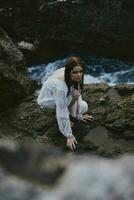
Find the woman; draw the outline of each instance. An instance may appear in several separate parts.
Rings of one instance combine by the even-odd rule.
[[[82,100],[81,94],[83,89],[84,68],[84,64],[83,63],[79,57],[70,57],[66,62],[64,67],[60,69],[59,69],[52,75],[51,75],[43,85],[37,100],[38,104],[45,108],[49,108],[52,109],[56,108],[56,116],[60,132],[66,137],[67,137],[67,146],[72,150],[76,149],[76,145],[77,143],[76,139],[73,135],[72,131],[71,126],[70,116],[85,123],[92,120],[92,116],[87,115],[83,115],[88,111],[88,106],[86,102]]]

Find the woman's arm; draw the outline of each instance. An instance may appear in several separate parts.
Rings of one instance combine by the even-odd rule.
[[[73,135],[72,132],[70,121],[68,107],[67,108],[67,103],[66,92],[63,90],[55,88],[55,90],[53,91],[55,103],[56,105],[56,116],[59,128],[62,134],[66,137],[72,136]]]
[[[71,93],[72,97],[72,99],[68,107],[69,111],[70,111],[71,108],[78,99],[80,95],[80,92],[78,90],[74,89]]]
[[[56,116],[59,128],[59,129],[63,135],[67,138],[67,146],[72,150],[76,148],[77,141],[76,141],[75,137],[74,137],[72,132],[70,120],[69,113],[67,105],[67,99],[66,95],[67,95],[65,91],[56,89],[54,91],[54,97],[56,105]]]

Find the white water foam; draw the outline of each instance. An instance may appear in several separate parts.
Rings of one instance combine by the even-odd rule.
[[[124,83],[133,84],[134,82],[134,66],[133,66],[126,70],[123,70],[123,69],[119,71],[117,66],[117,71],[108,73],[104,71],[103,66],[99,65],[99,66],[101,70],[97,76],[95,74],[95,77],[90,74],[85,74],[84,79],[84,83],[94,83],[105,82],[109,84],[110,85],[114,85],[118,83]],[[36,65],[28,68],[28,73],[30,77],[34,80],[36,80],[39,84],[43,84],[43,82],[47,80],[48,77],[54,73],[54,71],[55,71],[60,68],[63,67],[66,60],[66,58],[64,59],[60,59],[53,62],[51,62],[47,64]],[[96,72],[96,65],[94,66],[90,66],[94,72]],[[88,68],[89,66],[90,65],[85,66]]]
[[[105,82],[100,80],[99,79],[94,77],[90,75],[84,75],[84,83],[94,83]]]
[[[46,65],[47,64],[36,65],[28,68],[28,73],[32,79],[37,81],[40,85],[40,82],[42,85],[44,81],[46,81],[49,76],[53,74],[53,72],[62,67],[64,62],[65,62],[65,59],[61,60],[58,60],[54,62],[52,62]]]
[[[134,80],[134,68],[131,69],[122,71],[121,71],[110,73],[101,73],[99,77],[96,77],[101,81],[102,81],[106,82],[111,85],[118,83],[124,82],[129,84],[133,84],[132,80]],[[131,74],[131,79],[129,78],[129,74]]]

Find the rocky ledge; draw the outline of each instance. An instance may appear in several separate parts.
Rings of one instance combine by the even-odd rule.
[[[96,84],[88,84],[84,86],[84,90],[83,97],[88,103],[89,107],[89,113],[94,117],[94,121],[87,123],[89,124],[79,123],[75,123],[73,128],[73,132],[76,137],[78,141],[77,149],[74,153],[79,153],[88,152],[104,156],[115,156],[122,153],[129,152],[134,152],[134,110],[132,109],[134,106],[134,98],[133,93],[134,89],[134,85],[121,84],[114,86],[110,86],[104,83]],[[55,146],[64,151],[69,151],[66,147],[66,140],[64,136],[59,132],[55,115],[54,111],[44,109],[39,107],[36,101],[37,97],[35,94],[24,99],[16,108],[12,108],[5,112],[0,115],[0,138],[9,138],[14,140],[18,142],[33,142],[42,143],[45,145],[50,144]]]

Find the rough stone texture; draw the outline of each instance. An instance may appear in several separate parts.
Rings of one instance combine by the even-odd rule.
[[[81,200],[120,200],[134,200],[134,155],[125,155],[121,157],[114,159],[106,159],[88,155],[79,156],[70,154],[64,154],[59,151],[55,148],[46,147],[33,144],[25,145],[20,145],[16,147],[13,143],[9,142],[1,141],[0,148],[0,196],[2,200],[15,200],[13,199],[22,200],[72,200],[76,199]]]
[[[24,57],[22,53],[12,41],[5,31],[1,28],[0,29],[0,58],[4,60],[10,65],[15,65],[16,68],[21,71],[22,70],[24,70],[25,62]]]
[[[124,84],[118,84],[120,85],[116,85],[115,88],[117,90],[120,95],[125,96],[134,95],[134,91],[133,84],[132,85]],[[134,99],[134,96],[133,97]]]
[[[103,0],[105,1],[97,0],[98,1],[91,0],[59,1],[54,0],[50,1],[38,0],[31,1],[23,0],[13,0],[15,1],[0,0],[1,5],[0,14],[0,25],[9,33],[11,37],[18,41],[25,40],[23,41],[32,42],[39,41],[40,44],[38,49],[30,54],[30,51],[28,54],[33,63],[33,59],[43,61],[44,58],[50,58],[55,55],[60,55],[69,51],[70,52],[77,50],[92,52],[100,55],[107,56],[125,58],[133,60],[134,56],[134,41],[133,37],[134,33],[134,1],[118,0]]]
[[[23,98],[30,94],[33,90],[34,89],[36,84],[25,75],[25,70],[24,72],[25,65],[25,61],[22,52],[19,50],[8,36],[4,30],[0,28],[0,112],[3,111],[10,106],[14,105]]]
[[[132,85],[125,87],[126,95],[121,96],[115,88],[117,87],[121,87],[120,85],[112,87],[104,83],[98,84],[89,84],[85,85],[84,89],[83,98],[88,102],[89,108],[89,113],[94,117],[94,121],[87,123],[89,124],[79,123],[76,122],[73,128],[73,132],[77,139],[78,143],[76,153],[90,152],[104,156],[114,156],[120,153],[129,152],[134,152],[134,112],[133,108],[134,106],[134,102],[133,95],[129,92]],[[37,143],[41,143],[54,145],[65,151],[67,150],[66,143],[66,138],[59,132],[54,111],[44,109],[39,107],[36,102],[37,97],[36,95],[27,98],[18,106],[14,109],[9,110],[0,116],[0,138],[11,138],[19,142],[30,141],[36,141]]]

